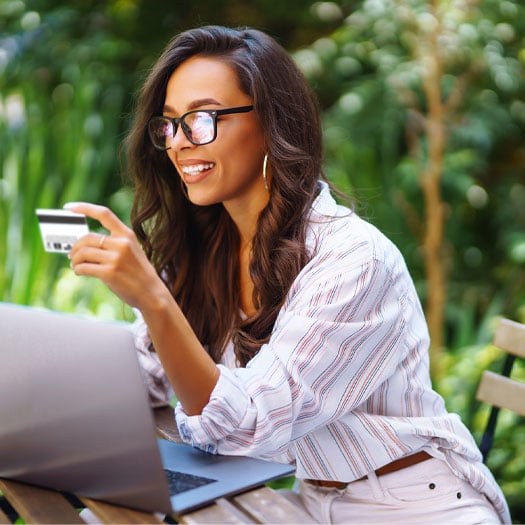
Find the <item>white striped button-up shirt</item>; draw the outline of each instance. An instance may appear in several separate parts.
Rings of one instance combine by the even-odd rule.
[[[447,412],[442,398],[432,389],[429,374],[427,327],[417,294],[403,259],[397,248],[373,226],[335,202],[325,184],[312,209],[307,243],[312,256],[295,280],[275,323],[271,338],[245,368],[236,368],[231,346],[219,366],[220,377],[208,403],[200,415],[188,416],[180,404],[176,408],[176,417],[182,439],[211,453],[254,456],[296,464],[296,477],[351,482],[400,457],[422,449],[447,462],[454,472],[488,497],[504,521],[510,521],[505,500],[491,473],[481,462],[481,456],[470,433],[456,415]],[[151,384],[158,400],[167,387],[159,369]]]

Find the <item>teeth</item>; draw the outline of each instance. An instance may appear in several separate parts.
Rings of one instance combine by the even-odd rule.
[[[208,163],[210,164],[202,164],[198,165],[186,166],[182,168],[182,172],[188,175],[195,175],[205,170],[213,168],[214,164],[212,163]]]

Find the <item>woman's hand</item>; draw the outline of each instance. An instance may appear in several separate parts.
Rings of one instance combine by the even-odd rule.
[[[108,231],[110,235],[103,235],[95,233],[89,233],[75,243],[69,255],[73,271],[78,275],[85,275],[98,278],[106,284],[113,292],[129,305],[141,309],[154,308],[154,302],[166,294],[167,290],[141,248],[132,230],[128,227],[110,210],[103,206],[86,203],[69,203],[64,207],[71,211],[83,214],[98,221]]]

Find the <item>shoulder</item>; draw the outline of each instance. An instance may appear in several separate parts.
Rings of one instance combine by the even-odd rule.
[[[289,320],[291,316],[299,316],[303,319],[323,319],[331,323],[338,322],[369,323],[374,319],[386,326],[402,325],[407,318],[413,324],[417,324],[421,334],[425,330],[421,308],[417,292],[402,255],[392,241],[377,228],[347,208],[337,205],[329,192],[322,192],[312,209],[307,240],[310,258],[292,284],[280,314],[279,321]]]

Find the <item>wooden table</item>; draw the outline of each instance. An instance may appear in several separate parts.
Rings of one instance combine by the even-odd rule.
[[[177,523],[196,524],[283,523],[306,523],[312,520],[307,515],[270,487],[261,487],[233,497],[219,499],[209,506],[181,516],[167,516],[164,521],[156,515],[94,500],[89,498],[67,495],[59,492],[5,479],[0,479],[0,490],[3,494],[0,498],[0,524],[11,524],[20,516],[26,523],[43,524],[75,524],[84,522],[79,514],[78,509],[85,506],[91,510],[102,523],[125,524],[139,524]],[[169,408],[155,409],[155,420],[159,437],[176,441],[180,441],[173,419],[173,410]]]

